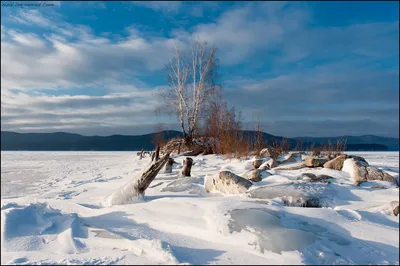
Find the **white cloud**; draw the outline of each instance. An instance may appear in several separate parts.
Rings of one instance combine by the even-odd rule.
[[[40,11],[35,9],[31,9],[26,11],[20,12],[18,16],[16,16],[10,15],[9,19],[19,23],[32,26],[33,25],[37,25],[43,27],[49,27],[53,24],[52,23],[49,19],[43,16],[43,15]]]
[[[160,11],[164,13],[177,13],[180,9],[182,6],[183,2],[179,1],[132,1],[135,5],[140,6],[146,7],[154,10],[155,11]]]
[[[243,72],[229,73],[225,78],[227,98],[249,114],[255,111],[253,106],[259,106],[266,119],[279,117],[291,120],[291,104],[339,103],[344,100],[348,104],[376,101],[385,104],[398,97],[398,86],[393,85],[398,77],[398,70],[376,71],[376,60],[398,56],[398,23],[377,23],[355,24],[344,27],[309,27],[312,16],[308,9],[296,9],[301,3],[270,2],[256,3],[238,3],[234,8],[226,10],[213,22],[197,25],[190,29],[176,29],[170,32],[172,37],[161,37],[144,32],[138,25],[127,27],[128,36],[124,38],[102,34],[96,35],[89,26],[81,25],[72,25],[56,18],[45,17],[39,10],[22,11],[18,16],[10,17],[14,22],[48,29],[52,32],[40,36],[29,31],[24,32],[7,27],[1,27],[1,59],[2,127],[8,130],[42,128],[81,128],[87,125],[93,130],[97,127],[126,127],[130,124],[142,124],[150,118],[150,124],[156,121],[153,112],[158,103],[153,94],[143,92],[153,88],[140,79],[162,70],[170,55],[175,40],[185,45],[191,38],[200,37],[216,45],[223,67],[239,65]],[[34,95],[34,91],[80,88],[82,92],[89,87],[105,88],[105,96],[56,96]],[[160,11],[177,12],[182,7],[179,1],[171,5],[164,2],[142,2],[138,4]],[[275,68],[257,78],[248,75],[253,74],[250,68],[255,61],[260,62],[263,58]],[[335,61],[309,67],[306,61],[317,58]],[[312,117],[314,111],[302,109],[296,113],[301,117]],[[355,60],[343,60],[347,56],[357,56]],[[16,94],[10,89],[18,89],[23,92]],[[392,116],[394,106],[386,113]],[[354,93],[345,93],[344,89],[354,91]],[[305,65],[298,68],[297,61]],[[366,118],[360,114],[356,119]],[[111,92],[125,92],[118,95]]]
[[[48,127],[55,128],[70,127],[83,128],[89,125],[110,127],[121,126],[144,123],[156,123],[160,120],[155,111],[159,104],[159,98],[155,97],[156,90],[148,91],[111,94],[100,96],[91,96],[79,95],[75,96],[63,95],[59,96],[37,95],[32,95],[21,92],[16,93],[10,92],[2,92],[1,106],[2,120],[1,122],[2,130],[11,130],[20,129]]]

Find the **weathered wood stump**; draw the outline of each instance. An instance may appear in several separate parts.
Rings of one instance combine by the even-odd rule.
[[[172,166],[175,162],[173,158],[168,158],[168,160],[165,166],[165,173],[172,173]]]
[[[183,167],[180,173],[180,176],[186,176],[190,177],[191,168],[193,164],[193,159],[189,157],[186,157],[183,162]]]

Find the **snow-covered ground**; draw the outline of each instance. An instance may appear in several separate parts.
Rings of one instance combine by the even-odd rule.
[[[399,199],[399,189],[385,182],[367,182],[358,187],[353,185],[348,173],[329,169],[302,169],[289,171],[269,170],[270,175],[263,175],[263,181],[254,184],[249,193],[237,196],[224,196],[216,193],[208,194],[203,187],[205,176],[215,174],[224,169],[240,175],[251,168],[251,160],[225,160],[220,156],[213,155],[193,157],[195,164],[190,178],[178,178],[177,174],[180,169],[183,157],[175,158],[181,164],[175,165],[172,174],[160,173],[147,190],[145,199],[125,205],[102,207],[101,202],[108,195],[128,182],[149,164],[150,158],[139,160],[135,152],[1,152],[1,264],[8,264],[345,264],[399,264],[399,219],[390,212],[390,201]],[[399,152],[358,152],[353,154],[363,156],[372,166],[380,168],[399,178]],[[307,208],[287,205],[287,200],[305,195],[320,198],[322,208]],[[333,176],[332,184],[308,183],[296,179],[305,172]],[[378,184],[388,188],[370,188]]]

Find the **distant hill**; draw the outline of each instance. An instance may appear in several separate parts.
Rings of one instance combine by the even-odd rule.
[[[100,136],[84,136],[77,134],[59,132],[53,133],[20,133],[1,131],[1,150],[15,150],[38,151],[136,151],[142,148],[146,150],[152,150],[154,147],[153,141],[156,136],[161,134],[166,139],[171,139],[177,137],[181,137],[181,133],[177,131],[165,131],[158,133],[134,136],[124,135],[113,135],[104,137]]]
[[[293,138],[296,140],[300,140],[306,143],[312,143],[327,144],[329,140],[333,143],[340,139],[347,139],[347,149],[352,151],[351,147],[355,148],[360,147],[358,148],[363,148],[362,143],[364,146],[365,150],[368,150],[367,145],[371,148],[377,144],[381,145],[386,146],[388,151],[399,151],[399,138],[382,137],[378,136],[370,135],[365,135],[363,136],[353,136],[331,137],[321,137],[317,138],[309,137],[303,137]],[[381,146],[376,146],[377,148]],[[377,150],[381,150],[380,148]]]
[[[84,136],[77,134],[66,133],[62,132],[50,133],[21,133],[1,131],[1,151],[15,151],[19,150],[24,151],[136,151],[141,149],[150,150],[154,149],[154,139],[160,135],[165,139],[170,139],[182,136],[181,132],[171,130],[162,132],[143,135],[132,136],[126,135],[115,135],[103,137],[101,136]],[[327,144],[329,139],[334,144],[339,138],[347,138],[347,150],[363,150],[368,151],[372,150],[379,151],[399,151],[399,138],[388,138],[368,135],[370,136],[362,136],[358,137],[352,136],[325,138],[312,138],[308,137],[290,138],[285,138],[289,141],[291,148],[295,147],[298,141],[303,141],[304,145],[313,143],[320,144]],[[271,144],[276,141],[281,142],[284,137],[271,135],[263,132],[263,140]],[[244,138],[254,139],[256,131],[243,131]]]

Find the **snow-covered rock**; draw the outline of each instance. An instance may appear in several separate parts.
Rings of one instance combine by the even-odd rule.
[[[254,169],[256,170],[252,170],[244,174],[243,177],[244,178],[251,181],[256,182],[258,182],[262,180],[262,176],[261,173],[262,171],[258,169]]]
[[[206,176],[204,186],[207,192],[219,192],[225,194],[240,194],[245,192],[252,186],[252,182],[231,172],[227,171],[220,171],[217,175],[211,176]]]
[[[272,159],[270,159],[262,164],[258,169],[262,170],[266,170],[274,168],[278,166],[278,163],[276,159],[270,158]]]
[[[399,215],[399,201],[391,201],[391,204],[390,202],[393,212],[394,215],[397,216]]]
[[[343,166],[344,161],[349,157],[345,154],[343,154],[333,159],[326,162],[323,166],[325,168],[333,169],[337,170],[341,170]]]
[[[300,160],[301,162],[300,154],[295,153],[291,152],[289,154],[285,155],[282,161],[280,162],[281,164],[286,163],[292,163],[296,162]]]
[[[315,157],[316,156],[308,156],[303,163],[305,165],[309,167],[322,167],[327,161],[327,159]]]
[[[256,159],[253,161],[253,165],[254,169],[257,169],[262,165],[263,161],[262,159]]]
[[[260,151],[260,155],[262,158],[265,157],[277,158],[279,154],[271,147],[266,147],[268,148],[265,148]]]
[[[284,184],[272,186],[266,186],[247,191],[246,195],[251,198],[266,199],[279,199],[283,201],[285,205],[291,206],[308,207],[313,207],[328,206],[331,200],[330,196],[332,196],[333,191],[327,188],[327,184],[316,183],[312,184],[302,183],[295,184]]]
[[[361,160],[357,158],[352,157],[344,161],[342,171],[347,172],[355,183],[358,184],[361,182],[364,182],[372,180],[378,180],[385,181],[397,184],[396,179],[392,176],[384,171],[370,166],[365,160]]]
[[[304,173],[297,179],[312,182],[319,182],[326,183],[330,183],[329,179],[333,178],[333,177],[326,175],[318,175],[318,176],[312,173]]]

